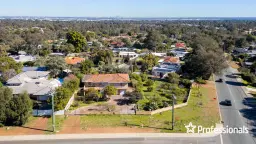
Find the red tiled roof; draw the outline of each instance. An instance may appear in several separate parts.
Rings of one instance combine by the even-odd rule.
[[[185,46],[185,44],[183,43],[176,43],[175,46],[177,48],[184,48]]]
[[[179,62],[179,58],[178,57],[174,57],[169,56],[165,57],[163,62],[177,63]]]
[[[75,57],[66,57],[65,60],[66,63],[69,64],[75,65],[76,64],[80,63],[85,60],[85,58]]]
[[[98,83],[102,82],[113,83],[128,83],[130,81],[129,76],[128,74],[96,74],[92,75],[85,75],[83,79],[83,82],[87,82]]]

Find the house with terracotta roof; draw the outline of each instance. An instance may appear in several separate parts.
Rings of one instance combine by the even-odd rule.
[[[79,63],[80,63],[85,60],[85,58],[75,57],[66,57],[65,60],[66,63],[71,65],[75,65]]]
[[[125,45],[125,43],[121,42],[113,41],[112,43],[111,41],[111,46],[115,48],[118,48],[126,46]]]
[[[186,48],[185,43],[179,43],[181,42],[175,44],[176,49],[177,48],[185,48],[185,46]]]
[[[91,75],[84,75],[82,81],[84,84],[84,90],[86,90],[90,88],[94,88],[99,91],[102,92],[105,87],[109,85],[113,86],[118,89],[118,95],[122,95],[127,91],[128,87],[128,83],[130,82],[129,75],[127,74],[95,74]]]
[[[167,63],[178,64],[180,61],[179,57],[165,56],[167,57],[163,57],[165,58],[159,60],[158,62],[165,63]]]

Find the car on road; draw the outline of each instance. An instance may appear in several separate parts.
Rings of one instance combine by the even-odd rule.
[[[215,81],[217,82],[221,82],[222,84],[223,80],[222,78],[219,79]]]
[[[232,106],[232,104],[231,100],[225,99],[224,101],[220,102],[221,105],[230,106]]]

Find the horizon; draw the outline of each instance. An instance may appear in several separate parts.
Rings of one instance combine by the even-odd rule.
[[[178,1],[174,0],[163,0],[159,1],[151,0],[139,0],[141,1],[132,0],[128,1],[128,0],[121,1],[115,0],[110,0],[106,1],[102,0],[76,0],[72,1],[62,0],[57,0],[53,1],[47,0],[41,1],[25,0],[21,1],[17,0],[11,0],[5,1],[0,5],[1,12],[0,10],[0,16],[19,16],[42,17],[129,17],[137,17],[141,18],[150,17],[176,17],[242,17],[255,17],[255,12],[256,2],[253,0],[246,0],[241,2],[240,0],[217,0],[213,1],[195,0],[192,2],[189,0],[182,0]]]

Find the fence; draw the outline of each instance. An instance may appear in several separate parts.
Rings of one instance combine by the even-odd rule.
[[[152,115],[166,111],[173,109],[172,108],[172,106],[168,106],[170,107],[167,107],[160,109],[155,110],[150,112],[144,111],[138,111],[137,114]],[[188,97],[186,102],[181,104],[175,105],[174,104],[174,108],[180,108],[188,105],[188,102],[190,98],[192,87],[193,86],[191,86]]]
[[[52,115],[52,110],[42,110],[34,109],[33,112],[33,116],[45,116]]]

